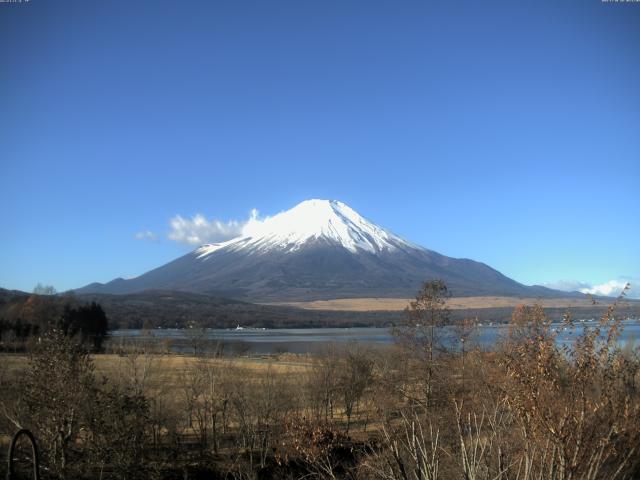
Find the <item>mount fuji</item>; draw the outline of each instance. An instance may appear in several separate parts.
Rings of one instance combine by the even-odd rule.
[[[436,278],[444,279],[454,296],[506,296],[567,297],[566,293],[539,286],[526,286],[477,261],[448,257],[409,242],[364,218],[341,201],[306,200],[289,210],[263,220],[252,219],[244,227],[240,236],[222,243],[206,244],[173,261],[132,279],[116,279],[105,284],[93,283],[75,291],[81,293],[127,294],[148,290],[174,290],[229,297],[261,302],[296,301],[373,297],[413,297],[424,281]]]

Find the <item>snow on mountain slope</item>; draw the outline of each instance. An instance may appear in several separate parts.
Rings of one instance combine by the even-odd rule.
[[[509,278],[485,264],[471,260],[452,258],[410,243],[366,219],[342,202],[323,200],[307,200],[289,210],[265,219],[252,218],[245,226],[240,236],[226,242],[204,245],[189,253],[133,279],[118,279],[105,284],[92,284],[76,291],[80,293],[130,293],[148,290],[174,290],[217,295],[252,301],[300,301],[342,298],[375,297],[412,297],[424,282],[436,278],[444,280],[455,296],[489,295],[554,297],[560,293],[541,287],[528,287]]]
[[[250,220],[243,230],[242,236],[223,243],[204,245],[196,250],[197,257],[201,258],[221,249],[263,253],[273,250],[292,252],[299,251],[308,241],[323,239],[340,245],[352,253],[363,251],[374,253],[386,250],[393,251],[404,247],[415,248],[417,247],[367,220],[341,201],[312,199],[302,202],[293,208],[261,221],[254,218]]]

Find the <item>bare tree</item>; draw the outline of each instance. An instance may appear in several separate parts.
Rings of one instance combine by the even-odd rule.
[[[316,418],[322,421],[327,424],[333,417],[334,406],[338,391],[338,381],[339,357],[335,345],[331,344],[326,347],[325,351],[314,357],[313,367],[307,378],[306,382],[308,402]]]
[[[85,350],[59,331],[51,330],[43,338],[38,348],[31,358],[25,376],[25,401],[28,425],[32,428],[43,445],[50,469],[54,471],[64,479],[67,474],[70,454],[80,435],[86,410],[92,403],[92,396],[96,390],[93,362]]]
[[[441,478],[440,471],[443,452],[440,433],[431,421],[421,418],[414,409],[403,413],[399,422],[396,426],[389,425],[382,427],[382,439],[379,446],[368,455],[364,463],[364,468],[372,473],[373,478],[384,480],[436,480]]]
[[[407,320],[404,326],[395,329],[394,332],[401,344],[408,349],[421,364],[422,399],[412,397],[421,403],[427,408],[431,402],[434,384],[435,362],[436,350],[439,344],[438,329],[449,321],[449,311],[446,305],[446,301],[449,296],[448,288],[442,280],[434,280],[425,283],[415,299],[406,310],[406,316]],[[412,395],[407,392],[408,397]]]
[[[366,352],[359,348],[357,345],[353,344],[345,355],[338,374],[338,387],[341,395],[342,403],[347,420],[346,427],[346,433],[348,434],[354,413],[357,409],[358,403],[365,392],[366,388],[370,386],[372,380],[373,370],[373,363]]]
[[[57,291],[54,286],[48,285],[44,285],[39,282],[33,289],[33,293],[39,295],[54,295],[58,292]]]
[[[193,355],[197,356],[202,348],[203,348],[207,333],[204,327],[194,322],[190,322],[184,330],[188,343],[193,350]]]
[[[466,318],[453,326],[453,332],[455,341],[458,343],[460,350],[461,374],[461,386],[462,394],[465,395],[466,383],[466,379],[467,357],[469,352],[473,347],[473,343],[475,336],[477,333],[477,323],[476,319],[470,318]]]
[[[194,421],[198,415],[199,403],[204,387],[204,379],[201,371],[197,368],[197,364],[189,364],[181,373],[179,382],[181,390],[184,412],[186,416],[186,426],[190,429],[194,429],[199,427]]]
[[[152,379],[157,370],[156,367],[156,356],[149,351],[149,344],[142,342],[127,351],[122,353],[120,357],[119,380],[122,382],[137,395],[144,395],[148,393]]]
[[[225,369],[229,366],[218,359],[202,358],[198,364],[203,380],[203,405],[204,413],[202,416],[205,423],[205,436],[207,426],[210,430],[210,436],[214,451],[217,452],[219,448],[219,438],[220,422],[224,423],[226,410],[228,403],[228,398],[224,386],[224,381]]]

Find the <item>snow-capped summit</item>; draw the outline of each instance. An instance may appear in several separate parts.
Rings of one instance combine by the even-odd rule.
[[[412,297],[424,281],[436,278],[445,280],[454,295],[498,295],[553,296],[555,291],[538,287],[528,287],[508,278],[485,264],[471,260],[451,258],[408,242],[366,219],[343,202],[313,199],[302,202],[291,209],[263,219],[252,216],[238,237],[225,242],[205,245],[167,264],[129,280],[115,280],[106,284],[92,284],[78,291],[82,293],[131,293],[146,290],[176,290],[216,295],[252,301],[275,301],[370,297]]]
[[[390,251],[405,247],[415,248],[415,246],[364,218],[346,204],[336,200],[311,199],[302,202],[289,210],[263,220],[252,218],[243,229],[241,236],[223,243],[204,245],[196,250],[198,257],[204,257],[220,249],[263,253],[275,249],[288,252],[294,252],[301,249],[307,242],[323,241],[339,245],[353,253],[364,251],[373,253],[385,250]]]

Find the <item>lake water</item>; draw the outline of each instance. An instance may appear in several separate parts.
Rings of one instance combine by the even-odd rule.
[[[217,343],[224,344],[226,349],[256,353],[276,353],[280,352],[303,353],[313,353],[321,350],[329,344],[346,347],[352,342],[368,345],[390,345],[396,341],[389,328],[316,328],[294,329],[259,329],[243,328],[241,329],[208,329],[197,334],[210,346]],[[194,334],[182,329],[155,329],[153,330],[118,330],[111,332],[111,342],[150,340],[161,342],[167,339],[171,341],[172,349],[178,351],[188,351]],[[508,325],[484,325],[478,327],[470,343],[483,349],[492,349],[507,333]],[[635,346],[640,338],[640,323],[637,319],[623,321],[624,329],[619,341],[623,345],[631,343]],[[576,336],[585,328],[593,328],[597,322],[577,323],[574,330],[564,330],[560,324],[553,324],[558,331],[557,341],[561,344],[571,344]],[[457,337],[453,329],[446,327],[438,330],[445,346],[454,347],[458,344]]]

